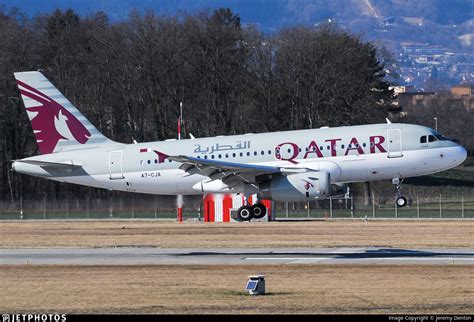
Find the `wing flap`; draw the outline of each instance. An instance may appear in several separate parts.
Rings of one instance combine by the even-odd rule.
[[[189,166],[194,166],[207,168],[208,167],[217,169],[234,170],[238,170],[239,172],[246,171],[255,172],[274,173],[278,173],[282,171],[279,167],[259,165],[253,164],[243,163],[239,163],[223,161],[204,159],[186,156],[181,155],[179,156],[170,156],[167,158],[177,162],[183,163],[186,167],[182,166],[184,171]]]

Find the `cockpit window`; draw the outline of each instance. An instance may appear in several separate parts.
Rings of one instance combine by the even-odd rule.
[[[429,135],[428,137],[428,141],[431,142],[437,141],[436,137],[433,135]]]
[[[421,136],[420,139],[420,143],[426,143],[427,141],[427,137],[425,136]]]
[[[435,136],[438,140],[443,141],[443,140],[447,140],[447,138],[440,134],[435,134]]]

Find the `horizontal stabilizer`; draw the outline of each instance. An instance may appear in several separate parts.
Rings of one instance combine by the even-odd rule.
[[[37,160],[17,160],[13,162],[19,162],[32,164],[41,166],[45,167],[61,169],[64,169],[79,168],[83,166],[80,164],[75,164],[72,160],[60,162],[53,162]]]

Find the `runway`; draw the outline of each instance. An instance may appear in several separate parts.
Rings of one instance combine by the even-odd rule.
[[[411,265],[415,264],[446,265],[450,264],[463,265],[474,265],[474,249],[404,249],[382,248],[310,248],[240,249],[236,248],[192,249],[182,249],[139,247],[121,248],[35,248],[0,249],[0,265],[141,265],[241,265],[274,264],[351,265]]]

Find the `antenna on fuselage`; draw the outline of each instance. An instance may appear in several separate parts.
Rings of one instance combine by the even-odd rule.
[[[180,102],[180,111],[178,119],[178,140],[182,139],[181,138],[181,133],[182,117],[182,112],[183,104],[184,103]]]
[[[387,124],[392,124],[392,123],[387,117],[386,120]]]

